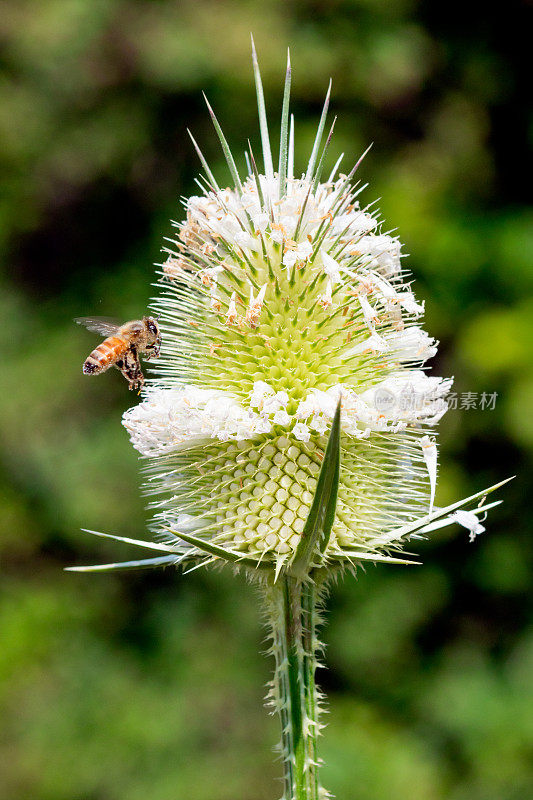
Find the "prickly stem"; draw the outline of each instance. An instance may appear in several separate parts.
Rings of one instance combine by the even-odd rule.
[[[319,732],[319,705],[315,679],[319,644],[316,637],[318,589],[311,580],[302,581],[287,575],[264,589],[265,604],[272,642],[271,652],[275,660],[275,671],[269,696],[269,700],[274,712],[279,716],[282,732],[280,745],[284,768],[284,794],[282,800],[317,800],[321,797],[318,776],[317,739]]]

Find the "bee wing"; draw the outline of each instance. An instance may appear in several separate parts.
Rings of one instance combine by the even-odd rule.
[[[85,327],[89,330],[103,335],[108,336],[115,334],[121,325],[119,322],[113,319],[102,317],[82,317],[74,319],[75,322]]]

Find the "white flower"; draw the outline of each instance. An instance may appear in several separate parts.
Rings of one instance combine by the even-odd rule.
[[[326,433],[331,424],[331,420],[327,419],[325,415],[317,415],[319,416],[314,416],[310,427],[319,434],[322,435]]]
[[[401,246],[398,240],[388,235],[374,235],[371,234],[361,237],[355,246],[354,251],[361,255],[361,260],[367,267],[380,273],[383,277],[388,278],[393,277],[399,274],[401,270]]]
[[[303,423],[296,423],[292,430],[293,435],[300,441],[305,442],[309,442],[311,437],[310,431],[307,425]]]
[[[267,414],[274,413],[285,408],[289,400],[288,394],[283,391],[279,391],[273,396],[269,396],[264,399],[263,406],[263,411]]]
[[[325,272],[328,277],[333,285],[341,281],[340,274],[340,267],[338,263],[326,252],[321,252],[322,260]]]
[[[326,309],[332,306],[332,282],[328,279],[325,292],[319,296],[317,301],[319,306],[324,309]]]
[[[417,316],[421,315],[424,311],[424,303],[417,303],[412,292],[406,291],[407,292],[398,293],[397,297],[398,301],[403,308],[410,314]]]
[[[260,417],[254,421],[254,433],[258,435],[270,433],[272,429],[272,424],[269,420],[262,417]]]
[[[367,324],[372,334],[374,333],[374,329],[373,324],[378,318],[378,314],[376,310],[371,306],[365,294],[359,294],[358,299],[362,309],[365,321]]]
[[[283,257],[283,263],[286,268],[291,268],[295,265],[298,260],[297,254],[295,250],[288,250]]]
[[[425,361],[435,355],[437,351],[436,341],[418,326],[411,326],[401,331],[392,333],[388,335],[387,339],[389,347],[400,361]]]
[[[317,413],[319,409],[318,408],[317,396],[314,392],[309,395],[303,400],[299,404],[296,413],[297,419],[305,419],[311,415]]]
[[[250,406],[253,408],[258,408],[261,410],[263,406],[263,402],[266,397],[275,395],[274,389],[270,385],[263,381],[254,381],[250,402]]]
[[[364,353],[365,351],[384,352],[389,350],[390,346],[387,340],[378,334],[374,330],[371,335],[355,346],[348,351],[347,350],[347,355],[352,355]]]
[[[333,222],[334,233],[338,234],[342,233],[348,229],[343,238],[350,239],[357,239],[360,234],[369,232],[377,227],[377,221],[371,215],[356,209],[351,212],[343,214],[336,215]]]
[[[477,536],[485,531],[485,527],[480,523],[475,513],[471,511],[458,510],[453,513],[453,516],[458,523],[469,530],[469,538],[470,542],[473,542]]]
[[[250,438],[255,435],[260,419],[259,415],[244,408],[236,399],[224,392],[193,387],[173,389],[161,389],[153,387],[147,390],[143,402],[124,413],[123,422],[131,437],[133,445],[144,455],[158,456],[178,449],[188,442],[210,438],[217,438],[224,442],[230,439]]]
[[[216,265],[215,267],[207,268],[200,271],[199,276],[201,279],[203,284],[207,286],[212,286],[213,283],[215,286],[218,280],[218,276],[224,271],[224,267],[221,265]]]
[[[267,214],[263,212],[259,212],[252,215],[252,220],[255,232],[265,232],[268,226],[269,218]]]
[[[286,237],[285,232],[281,227],[277,226],[271,230],[269,234],[269,238],[276,243],[281,244]]]
[[[254,251],[258,250],[258,243],[256,239],[248,233],[244,231],[238,231],[234,236],[234,241],[239,247],[243,248],[247,248]]]

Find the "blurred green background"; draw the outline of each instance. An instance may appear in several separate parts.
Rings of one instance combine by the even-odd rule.
[[[279,118],[286,46],[291,45],[297,152],[303,169],[329,77],[334,81],[333,112],[339,115],[331,157],[344,150],[348,167],[371,141],[375,143],[361,170],[368,201],[378,198],[389,227],[398,227],[427,312],[426,328],[442,342],[434,374],[455,375],[456,392],[498,392],[495,410],[451,410],[441,423],[441,505],[517,472],[519,478],[500,493],[505,503],[491,514],[488,531],[471,546],[463,529],[447,528],[419,546],[423,568],[370,568],[333,589],[326,635],[326,669],[319,674],[329,698],[323,783],[342,800],[523,800],[533,796],[533,641],[528,477],[533,441],[532,293],[533,218],[526,167],[531,120],[525,101],[530,84],[530,30],[524,5],[394,0],[250,0],[241,3],[224,0],[5,0],[1,14],[0,128],[2,172],[0,215],[1,282],[0,481],[0,796],[9,800],[266,800],[280,795],[270,748],[278,738],[277,724],[261,707],[269,671],[253,588],[232,575],[196,572],[184,578],[170,571],[106,576],[64,574],[64,565],[134,557],[132,551],[79,532],[84,527],[142,537],[145,518],[136,456],[119,419],[133,400],[118,372],[89,381],[80,366],[97,340],[71,322],[78,315],[140,316],[146,308],[163,238],[182,214],[179,197],[195,191],[196,158],[185,133],[189,125],[223,182],[227,175],[200,94],[205,88],[232,144],[242,150],[248,135],[259,149],[249,47],[250,29],[255,34],[272,122]]]

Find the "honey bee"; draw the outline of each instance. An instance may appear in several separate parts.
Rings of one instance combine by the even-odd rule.
[[[153,317],[146,316],[139,320],[129,321],[122,325],[102,318],[75,318],[76,323],[83,325],[89,330],[102,334],[107,337],[90,353],[83,365],[83,373],[91,375],[102,373],[112,366],[120,370],[128,382],[130,390],[141,389],[144,383],[144,378],[138,356],[142,354],[146,360],[153,356],[158,358],[161,344],[161,336],[158,324]]]

